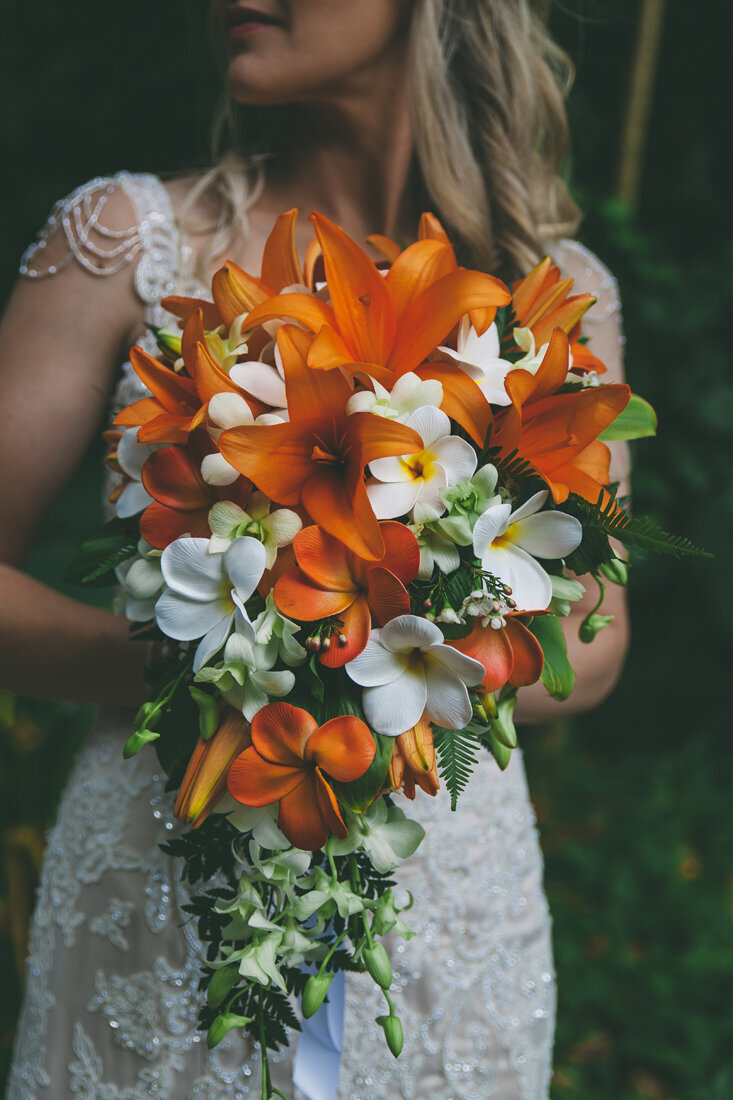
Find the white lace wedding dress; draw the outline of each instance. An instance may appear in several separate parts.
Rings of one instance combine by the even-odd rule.
[[[201,953],[194,930],[179,907],[187,899],[178,880],[178,866],[158,848],[175,827],[168,795],[152,749],[125,763],[120,750],[130,731],[131,711],[104,709],[75,765],[49,838],[32,928],[25,994],[7,1100],[243,1100],[260,1096],[257,1051],[233,1033],[211,1054],[196,1027],[200,999],[197,989]],[[368,976],[348,976],[344,1045],[338,1096],[344,1100],[547,1100],[556,1007],[549,917],[542,885],[542,863],[519,750],[503,775],[487,754],[453,815],[442,793],[434,800],[422,795],[409,807],[427,829],[424,843],[399,872],[399,889],[415,896],[408,922],[417,935],[393,945],[394,999],[405,1028],[405,1049],[397,1061],[390,1055],[374,1018],[384,1010],[381,997]],[[55,208],[45,235],[64,230],[70,247],[66,260],[100,273],[135,262],[135,283],[151,324],[171,323],[158,304],[167,293],[207,294],[191,273],[192,252],[176,226],[168,195],[157,177],[124,174],[91,182]],[[582,289],[592,289],[601,299],[595,324],[618,326],[616,284],[597,260],[578,245],[565,242],[560,246]],[[103,206],[116,186],[125,190],[137,214],[128,232],[105,229]],[[124,363],[113,401],[117,407],[143,395],[137,375]],[[292,1056],[287,1052],[273,1063],[273,1081],[286,1095],[303,1097],[292,1085]],[[25,254],[22,272],[31,277],[46,272],[42,242]]]

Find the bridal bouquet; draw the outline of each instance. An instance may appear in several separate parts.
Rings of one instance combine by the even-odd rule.
[[[259,278],[227,262],[213,277],[211,302],[173,297],[163,302],[181,327],[157,332],[158,358],[134,348],[131,363],[150,394],[117,413],[109,462],[118,475],[114,519],[83,550],[74,575],[97,582],[116,576],[135,632],[151,641],[151,699],[140,710],[125,756],[153,741],[177,797],[175,812],[192,829],[167,845],[200,892],[190,901],[207,954],[203,1024],[211,1047],[236,1027],[258,1040],[263,1054],[263,1096],[273,1096],[266,1052],[288,1042],[286,1028],[298,1028],[294,996],[305,1019],[318,1012],[338,971],[367,971],[384,993],[385,1010],[378,1020],[395,1057],[404,1043],[383,935],[410,936],[389,876],[418,847],[424,831],[405,811],[406,799],[434,795],[443,781],[453,808],[484,750],[504,769],[517,742],[512,717],[519,689],[541,678],[552,697],[565,699],[574,686],[561,625],[589,575],[599,601],[581,625],[585,642],[610,622],[600,611],[606,582],[624,583],[626,571],[608,536],[634,547],[689,553],[694,547],[626,514],[609,481],[609,441],[654,434],[654,413],[626,384],[603,384],[604,366],[584,344],[580,321],[592,302],[546,258],[510,290],[493,276],[459,267],[449,240],[433,216],[423,216],[417,242],[402,250],[382,236],[368,242],[385,260],[379,265],[326,217],[312,215],[315,234],[302,269],[294,245],[295,210],[280,216],[266,245]]]

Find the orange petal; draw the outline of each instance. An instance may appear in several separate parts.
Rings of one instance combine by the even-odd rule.
[[[508,680],[511,674],[513,661],[512,648],[506,630],[495,630],[489,626],[483,627],[478,620],[471,634],[465,638],[447,642],[452,646],[468,656],[480,662],[484,667],[486,675],[482,683],[484,690],[492,692],[500,689]]]
[[[227,392],[242,395],[242,388],[233,382],[227,373],[220,366],[214,358],[205,343],[195,343],[192,353],[192,372],[201,402],[205,403],[218,393]]]
[[[283,325],[278,331],[277,340],[282,360],[288,406],[293,421],[311,417],[343,417],[346,403],[351,393],[351,388],[347,380],[336,370],[313,370],[308,364],[308,354],[313,341],[303,330],[291,325]]]
[[[179,296],[169,296],[161,300],[161,307],[185,323],[196,311],[201,311],[205,329],[211,331],[223,322],[215,303],[194,298]]]
[[[264,426],[239,427],[223,432],[218,441],[219,449],[230,464],[243,473],[272,500],[281,504],[291,506],[300,503],[303,486],[312,475],[316,464],[311,460],[314,444],[314,434],[324,427],[321,419]]]
[[[146,424],[161,415],[162,405],[153,397],[146,397],[136,401],[122,409],[114,418],[114,423],[126,427],[133,427]]]
[[[557,391],[564,383],[567,376],[569,361],[569,342],[565,333],[559,329],[555,329],[549,341],[549,345],[542,362],[535,375],[535,386],[532,396],[532,401],[537,401]]]
[[[254,806],[268,805],[285,797],[304,783],[306,776],[302,766],[296,767],[282,766],[268,762],[259,755],[254,747],[250,747],[238,756],[229,769],[227,784],[229,791],[235,799],[245,805]]]
[[[155,501],[147,507],[140,517],[140,532],[143,538],[157,549],[163,549],[178,538],[185,536],[208,538],[210,534],[208,515],[212,503],[209,499],[205,506],[198,510],[185,511],[168,507]]]
[[[346,432],[352,452],[354,468],[361,470],[371,461],[380,458],[413,453],[423,449],[422,438],[411,428],[368,412],[357,412],[348,417],[346,423]]]
[[[262,324],[266,321],[287,319],[301,323],[313,332],[318,332],[324,324],[336,325],[333,309],[328,304],[311,295],[303,293],[286,293],[270,297],[251,311],[246,322],[246,327],[250,329]]]
[[[130,360],[138,376],[160,403],[167,412],[180,414],[187,407],[191,411],[199,406],[194,381],[178,375],[170,368],[162,365],[137,346],[131,349]]]
[[[380,234],[371,234],[366,237],[366,242],[374,248],[383,257],[392,264],[399,256],[401,251],[399,245],[390,238]]]
[[[174,812],[176,816],[199,828],[226,790],[228,771],[235,758],[250,745],[249,725],[240,712],[231,708],[226,708],[224,717],[218,729],[207,742],[199,741],[190,761],[180,788]]]
[[[337,327],[346,343],[352,350],[353,360],[386,364],[395,337],[395,316],[389,292],[384,279],[366,253],[338,227],[322,215],[314,213],[311,218],[323,251],[327,283]]]
[[[442,225],[436,216],[430,212],[424,212],[420,218],[418,229],[418,240],[432,239],[440,241],[447,244],[451,243]]]
[[[498,633],[505,633],[511,645],[513,660],[509,682],[513,686],[527,686],[536,682],[540,677],[543,669],[544,659],[544,654],[538,641],[522,623],[511,617],[506,620],[506,628]]]
[[[354,601],[354,592],[326,591],[319,587],[297,567],[282,575],[276,583],[273,590],[273,595],[278,608],[285,615],[300,621],[307,622],[342,614]]]
[[[591,306],[595,303],[596,299],[590,293],[573,296],[537,323],[529,325],[532,329],[536,345],[541,346],[549,339],[552,332],[555,328],[561,328],[564,332],[569,333]],[[567,281],[572,283],[572,279]]]
[[[377,626],[383,626],[396,616],[410,613],[410,600],[408,592],[401,581],[389,570],[381,566],[375,566],[368,571],[368,604],[372,612]]]
[[[181,355],[188,370],[193,375],[192,365],[193,361],[193,354],[196,343],[204,344],[206,340],[202,311],[197,309],[191,314],[184,327],[181,342]]]
[[[281,800],[278,818],[278,826],[291,843],[300,849],[315,850],[323,846],[328,838],[329,827],[321,811],[315,773],[305,774],[304,782],[290,792]],[[335,814],[340,819],[337,808],[334,812],[329,805],[329,818]],[[328,802],[327,796],[321,796]]]
[[[498,307],[510,302],[510,293],[502,281],[484,273],[460,268],[445,275],[427,288],[410,303],[400,319],[399,330],[387,365],[393,369],[398,377],[420,365],[435,348],[443,341],[465,313],[478,308]]]
[[[142,484],[154,499],[169,507],[185,510],[194,510],[211,504],[214,494],[200,476],[188,451],[184,448],[177,446],[169,446],[152,453],[143,466],[141,478]]]
[[[324,467],[312,476],[303,486],[302,495],[303,504],[315,522],[326,531],[333,535],[363,559],[380,560],[384,553],[384,544],[379,525],[372,508],[361,475],[355,478],[351,489],[339,472]],[[369,414],[354,414],[367,416],[375,420],[382,420]]]
[[[225,325],[230,326],[238,316],[249,312],[262,302],[266,300],[269,294],[268,289],[261,280],[255,278],[231,261],[227,261],[215,274],[212,281],[212,291],[214,300]]]
[[[548,281],[552,281],[552,270],[558,273],[559,269],[553,266],[550,257],[546,256],[522,279],[514,283],[512,289],[512,307],[520,326],[526,327],[526,322],[533,304]]]
[[[315,524],[301,530],[295,537],[293,545],[299,566],[310,580],[328,591],[355,593],[358,589],[348,560],[346,546]]]
[[[383,559],[379,564],[390,570],[403,584],[408,584],[415,579],[419,566],[420,551],[417,540],[410,530],[402,523],[390,520],[381,522],[380,526],[385,545],[385,554]]]
[[[452,247],[447,243],[433,239],[419,240],[407,248],[397,258],[388,272],[385,280],[391,294],[397,316],[400,317],[410,302],[429,286],[443,276],[456,269],[456,262]]]
[[[370,766],[375,756],[376,746],[374,739],[366,723],[357,717],[349,715],[343,715],[332,719],[321,726],[309,739],[306,749],[306,759],[313,762],[335,780],[342,782],[350,782],[361,777]]]
[[[322,250],[319,241],[314,237],[309,244],[306,251],[304,267],[305,283],[309,289],[314,290],[316,278],[316,268],[319,262],[322,258]]]
[[[372,622],[370,610],[365,596],[361,594],[353,601],[350,606],[339,615],[343,622],[342,631],[347,640],[346,645],[339,644],[337,635],[331,635],[330,646],[325,652],[319,652],[319,661],[326,667],[332,668],[341,667],[361,653],[368,643]]]
[[[142,444],[185,444],[188,440],[189,435],[192,428],[192,418],[187,416],[179,416],[172,414],[161,414],[140,427],[138,433],[138,442]]]
[[[492,419],[492,410],[486,398],[476,383],[457,364],[435,361],[430,361],[417,368],[416,372],[420,378],[439,380],[443,388],[443,400],[440,407],[450,417],[458,422],[469,434],[479,448],[483,448]]]
[[[257,712],[252,722],[251,731],[253,745],[264,759],[272,763],[289,767],[298,767],[302,765],[306,743],[317,728],[316,720],[304,709],[295,707],[288,703],[280,701],[268,704]]]
[[[338,332],[328,325],[323,325],[313,341],[308,351],[307,358],[308,365],[311,369],[330,370],[352,362],[353,358],[352,353]]]
[[[530,459],[546,474],[569,461],[598,437],[626,406],[630,397],[630,388],[624,384],[612,384],[583,390],[579,393],[557,395],[531,406],[531,414],[523,426],[519,452]]]
[[[299,210],[294,208],[279,215],[265,245],[262,258],[261,277],[263,283],[272,291],[278,291],[287,286],[304,283],[304,278],[295,244],[295,227]]]

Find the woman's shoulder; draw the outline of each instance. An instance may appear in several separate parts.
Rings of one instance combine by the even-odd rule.
[[[19,274],[32,279],[56,275],[70,265],[77,265],[94,276],[113,276],[132,265],[136,292],[144,304],[152,304],[179,289],[185,266],[185,256],[169,189],[157,175],[121,171],[113,175],[96,177],[75,188],[71,193],[56,202],[39,234],[23,255]]]

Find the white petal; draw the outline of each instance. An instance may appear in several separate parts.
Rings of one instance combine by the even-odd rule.
[[[547,499],[549,494],[548,490],[541,490],[533,495],[522,505],[513,512],[510,519],[511,524],[517,522],[540,511]]]
[[[510,586],[519,610],[543,610],[548,607],[552,596],[552,584],[549,576],[534,558],[517,546],[508,545],[498,550],[490,550],[482,560],[483,567]]]
[[[251,596],[260,580],[264,571],[266,557],[265,548],[259,540],[246,536],[234,540],[227,550],[224,555],[224,565],[230,579],[240,599],[244,602]]]
[[[413,615],[402,615],[394,618],[380,630],[380,642],[386,648],[398,653],[408,653],[414,650],[443,643],[443,634],[435,624],[424,618]]]
[[[437,661],[446,666],[468,686],[474,686],[480,683],[485,677],[485,668],[480,662],[467,656],[451,646],[445,644],[432,647],[425,653],[431,663],[428,670],[428,676],[432,675],[433,662]]]
[[[251,630],[242,632],[236,631],[227,638],[224,654],[224,661],[228,664],[240,663],[250,669],[257,668],[255,653],[254,633],[251,624],[247,623]]]
[[[420,489],[418,498],[413,508],[413,521],[417,523],[425,523],[436,519],[446,511],[440,494],[442,489],[446,488],[448,479],[446,472],[440,464],[436,462],[431,464],[424,470],[425,478],[419,483]]]
[[[232,484],[239,476],[239,472],[218,452],[204,457],[201,467],[201,474],[204,481],[208,484],[215,486],[223,486]]]
[[[161,557],[161,567],[166,584],[175,591],[193,600],[208,601],[219,598],[225,581],[222,556],[209,554],[209,540],[202,538],[182,537],[169,544],[164,550]]]
[[[391,683],[404,673],[406,665],[406,659],[400,654],[396,654],[385,648],[375,636],[377,632],[373,631],[369,641],[363,651],[345,665],[346,672],[353,681],[361,686],[369,687]]]
[[[221,649],[225,642],[232,624],[232,614],[224,617],[209,630],[202,639],[194,655],[193,668],[194,673],[198,672],[205,663]]]
[[[234,365],[230,372],[230,378],[250,394],[267,404],[274,407],[281,407],[287,404],[285,385],[279,373],[275,367],[259,361],[251,361]]]
[[[502,504],[490,508],[479,517],[474,527],[473,536],[474,550],[478,558],[483,558],[490,548],[493,541],[505,531],[511,514],[511,504]]]
[[[407,514],[415,504],[423,484],[422,479],[416,479],[408,482],[386,482],[371,480],[366,483],[366,488],[370,503],[375,514],[378,519],[391,519]]]
[[[245,425],[248,426],[254,423],[253,415],[245,399],[239,394],[227,392],[215,394],[210,400],[208,407],[208,418],[224,429]]]
[[[241,698],[241,710],[243,715],[248,722],[251,722],[255,716],[269,701],[268,695],[253,682],[252,678],[247,680],[244,686]]]
[[[350,415],[357,412],[371,412],[375,404],[377,399],[375,394],[368,390],[360,390],[352,395],[348,400],[346,406],[346,413]]]
[[[557,511],[551,511],[531,516],[510,525],[511,537],[516,544],[535,557],[551,559],[562,558],[574,551],[581,543],[583,535],[582,525],[576,518]]]
[[[267,530],[272,541],[276,547],[282,547],[290,544],[302,528],[302,521],[296,513],[289,509],[278,509],[262,521],[263,527]]]
[[[281,697],[286,695],[293,689],[295,682],[295,678],[293,672],[286,671],[259,671],[253,674],[251,678],[253,683],[268,694],[277,697]]]
[[[499,360],[488,365],[483,378],[478,384],[486,399],[490,404],[505,406],[511,404],[511,399],[507,393],[504,385],[507,375],[513,368],[512,364]]]
[[[414,429],[421,437],[423,441],[423,446],[426,450],[437,440],[450,435],[451,428],[448,416],[441,410],[432,406],[423,406],[410,415],[405,424]]]
[[[137,439],[139,428],[129,428],[124,430],[116,448],[117,459],[121,468],[126,475],[139,482],[143,465],[151,453],[158,448],[152,445],[140,444]]]
[[[386,483],[404,482],[411,483],[414,479],[414,475],[409,466],[398,457],[388,457],[374,460],[368,465],[373,476]]]
[[[466,686],[446,665],[430,661],[426,669],[427,695],[425,708],[427,716],[433,721],[448,729],[462,729],[472,718],[472,707]]]
[[[131,481],[124,489],[116,503],[116,515],[120,518],[126,518],[136,515],[145,509],[154,500],[139,481]]]
[[[155,618],[155,599],[140,600],[126,595],[125,604],[125,617],[132,622],[147,622]]]
[[[471,478],[477,467],[477,457],[474,448],[463,439],[453,436],[447,436],[436,443],[431,449],[436,459],[446,470],[448,477],[447,485],[454,485]]]
[[[157,597],[160,593],[164,583],[158,560],[137,559],[133,561],[125,576],[124,585],[126,591],[131,597],[144,600],[148,600]]]
[[[427,693],[425,678],[422,666],[404,672],[395,682],[381,686],[365,688],[363,694],[363,708],[368,723],[376,732],[391,736],[397,736],[415,726],[420,719],[425,708]]]
[[[448,574],[456,570],[460,564],[460,555],[455,545],[447,540],[437,539],[432,542],[432,550],[434,562],[442,572]]]
[[[223,619],[228,617],[230,613],[223,601],[202,602],[188,599],[171,591],[167,591],[156,601],[155,614],[158,625],[165,635],[178,640],[194,640],[203,636]]]
[[[232,530],[244,521],[246,514],[240,506],[230,501],[219,501],[213,505],[209,512],[208,519],[209,526],[213,534],[221,537],[230,539]]]

